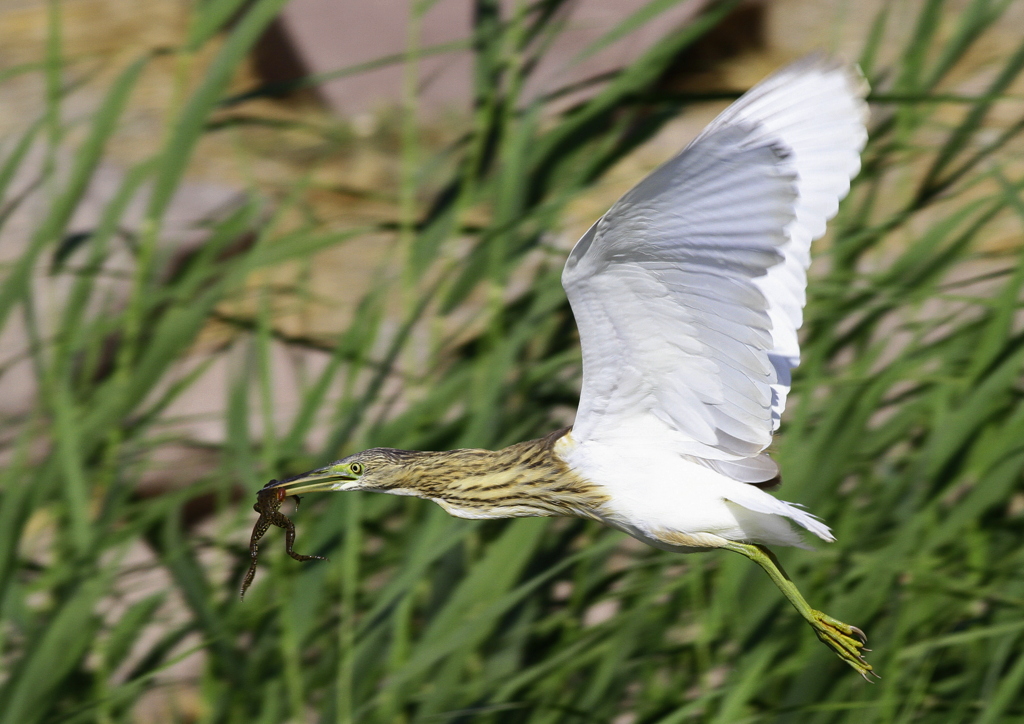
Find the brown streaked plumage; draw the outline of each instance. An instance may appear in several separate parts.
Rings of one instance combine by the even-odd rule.
[[[538,439],[522,442],[497,451],[478,449],[462,449],[439,452],[406,451],[386,449],[371,449],[340,462],[358,461],[371,470],[383,464],[388,472],[386,492],[407,491],[415,496],[434,501],[455,516],[469,518],[492,518],[546,516],[573,516],[595,518],[608,499],[598,488],[575,473],[554,452],[555,445],[569,430],[565,428]]]
[[[412,451],[387,448],[372,448],[340,460],[327,467],[283,481],[271,481],[261,492],[288,489],[290,494],[314,490],[362,490],[420,497],[437,503],[456,516],[470,518],[490,518],[552,516],[575,516],[598,519],[608,497],[600,489],[577,474],[554,451],[570,429],[563,428],[538,439],[522,442],[497,451],[481,449],[459,449],[447,451]],[[357,472],[352,475],[352,466],[357,466]]]

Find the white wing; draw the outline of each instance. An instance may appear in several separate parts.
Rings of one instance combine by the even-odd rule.
[[[800,361],[796,332],[801,324],[811,240],[820,237],[859,168],[859,154],[866,140],[866,83],[853,69],[819,56],[793,64],[760,83],[717,117],[693,143],[626,193],[578,242],[565,265],[562,280],[578,324],[583,351],[583,389],[572,436],[580,442],[657,435],[659,444],[701,460],[741,481],[758,482],[775,476],[776,468],[761,452],[767,447],[784,408],[792,368]]]

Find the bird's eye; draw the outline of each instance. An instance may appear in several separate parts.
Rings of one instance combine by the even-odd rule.
[[[351,463],[349,467],[351,472],[356,475],[361,475],[365,467],[361,463],[355,462],[356,463]]]

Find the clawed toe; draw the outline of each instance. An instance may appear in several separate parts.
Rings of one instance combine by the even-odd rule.
[[[861,654],[870,650],[865,648],[867,637],[861,629],[844,623],[810,607],[769,549],[762,545],[731,542],[721,546],[745,556],[759,565],[765,570],[782,592],[812,627],[819,639],[867,680],[871,681],[871,676],[879,677]]]
[[[834,650],[840,658],[845,661],[868,681],[872,681],[871,676],[880,678],[861,653],[871,650],[865,648],[867,638],[862,630],[839,621],[819,611],[812,611],[810,622],[820,640]]]

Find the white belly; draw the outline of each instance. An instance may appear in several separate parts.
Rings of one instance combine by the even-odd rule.
[[[609,497],[606,513],[600,515],[607,523],[660,548],[683,550],[718,547],[724,540],[795,546],[803,546],[801,537],[789,522],[794,521],[826,540],[833,540],[827,527],[805,512],[747,483],[741,483],[659,446],[636,446],[635,438],[627,445],[589,441],[575,444],[570,433],[556,446],[556,451],[576,473],[602,488]],[[665,532],[704,542],[703,546],[681,546],[665,542]]]

